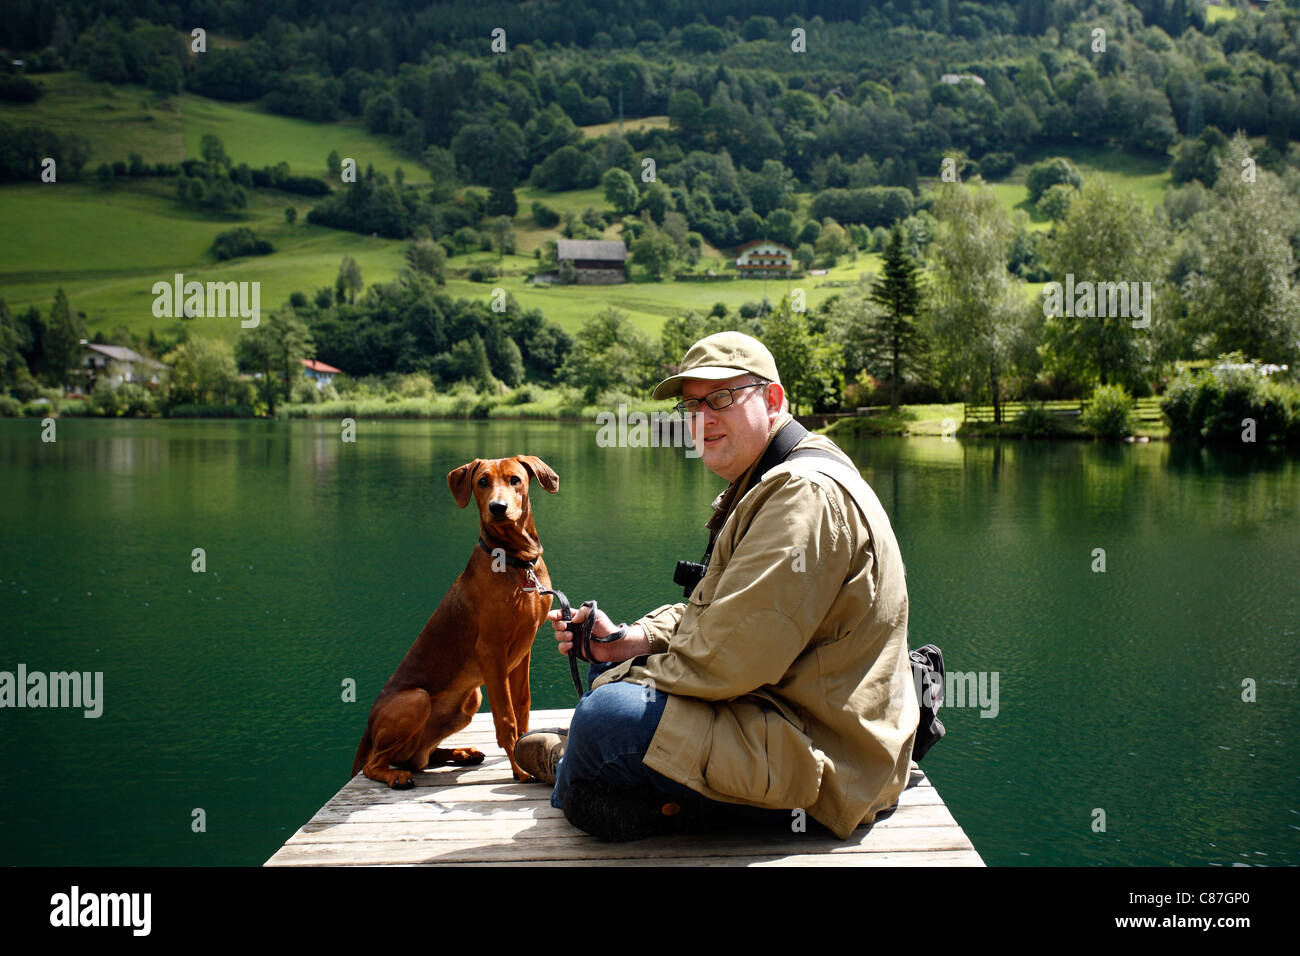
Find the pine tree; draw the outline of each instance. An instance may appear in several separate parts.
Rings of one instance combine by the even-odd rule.
[[[357,296],[363,288],[362,274],[359,264],[349,255],[345,255],[341,261],[335,288],[337,301],[341,304],[345,302],[355,303]]]
[[[1185,135],[1189,137],[1198,137],[1205,128],[1204,112],[1199,84],[1193,84],[1187,110]]]
[[[490,193],[486,208],[487,214],[497,216],[503,215],[513,217],[518,212],[518,205],[514,190],[514,177],[507,162],[503,159],[499,159],[493,168],[490,185]]]
[[[888,363],[890,371],[890,403],[893,410],[899,407],[899,387],[905,371],[919,368],[926,344],[915,321],[921,300],[919,266],[906,250],[906,238],[901,224],[895,224],[883,254],[883,276],[877,279],[868,296],[885,311],[870,319],[872,327],[867,337],[869,350]]]
[[[45,325],[42,341],[46,380],[52,385],[58,386],[63,384],[68,370],[80,364],[81,339],[87,337],[84,319],[72,310],[65,292],[60,286],[56,293],[55,301]]]

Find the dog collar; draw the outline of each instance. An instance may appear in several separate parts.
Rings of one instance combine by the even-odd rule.
[[[504,549],[500,549],[504,556],[507,565],[513,567],[531,569],[536,562],[537,558],[526,560],[515,557],[504,551]],[[490,547],[480,538],[478,543],[481,549],[490,555],[495,556],[494,549]]]

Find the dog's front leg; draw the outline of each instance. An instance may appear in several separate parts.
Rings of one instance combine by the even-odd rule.
[[[528,732],[531,701],[529,673],[530,663],[530,652],[528,652],[508,677],[512,703],[512,710],[515,716],[517,735],[522,736]]]
[[[501,648],[489,645],[479,647],[479,662],[487,692],[498,744],[507,754],[515,779],[526,782],[533,778],[520,768],[514,758],[514,748],[520,732],[515,713],[506,661],[501,654]]]

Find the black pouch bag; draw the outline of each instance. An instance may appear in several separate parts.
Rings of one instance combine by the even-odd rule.
[[[911,758],[918,763],[937,741],[947,733],[937,714],[942,705],[944,694],[945,669],[942,652],[935,644],[928,644],[918,649],[910,651],[910,660],[920,708],[920,718]]]

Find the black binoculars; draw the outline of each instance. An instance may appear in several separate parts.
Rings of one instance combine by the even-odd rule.
[[[674,583],[684,587],[684,596],[688,598],[705,575],[708,566],[697,562],[683,561],[678,561],[673,579]]]

